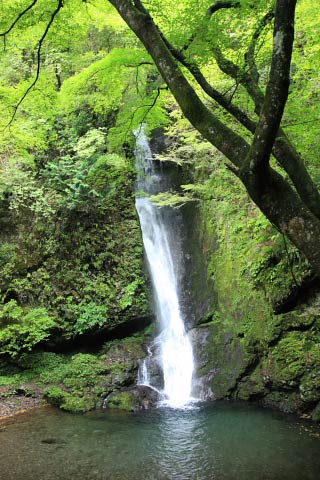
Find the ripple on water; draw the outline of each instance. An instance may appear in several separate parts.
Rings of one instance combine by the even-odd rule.
[[[319,434],[320,430],[316,428],[279,413],[257,408],[251,405],[221,404],[217,403],[210,406],[179,409],[163,408],[136,414],[109,412],[93,413],[81,416],[70,415],[50,408],[41,409],[4,422],[0,430],[1,447],[0,452],[1,478],[8,480],[161,480],[314,480],[319,479],[320,463],[319,449],[320,441],[304,429],[314,430],[314,434]]]

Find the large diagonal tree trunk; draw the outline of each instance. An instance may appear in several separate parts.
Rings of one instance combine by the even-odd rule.
[[[270,221],[294,243],[310,262],[318,274],[320,274],[320,221],[309,209],[298,194],[284,178],[270,167],[269,161],[271,152],[274,145],[288,93],[290,64],[292,47],[295,0],[278,0],[275,14],[274,45],[270,79],[260,117],[251,146],[239,135],[220,121],[203,103],[180,69],[163,36],[140,0],[109,0],[141,41],[153,59],[159,71],[181,108],[184,114],[198,131],[234,164],[236,173],[245,186],[250,196]]]

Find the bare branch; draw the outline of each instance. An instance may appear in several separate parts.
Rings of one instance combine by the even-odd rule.
[[[222,9],[231,8],[238,8],[241,6],[240,2],[236,1],[219,1],[215,4],[214,4],[208,8],[207,13],[207,17],[211,17],[214,13]]]
[[[4,39],[4,51],[6,47],[6,35],[8,35],[18,22],[29,10],[33,8],[33,7],[38,1],[39,0],[34,0],[32,3],[21,12],[20,13],[5,32],[1,33],[0,32],[0,37],[3,37]]]
[[[143,65],[155,65],[151,62],[143,61],[136,65],[127,65],[130,67],[135,67],[136,69],[135,81],[136,87],[136,91],[141,97],[139,87],[139,67]]]
[[[38,44],[37,53],[37,68],[36,75],[34,79],[22,96],[15,107],[12,115],[7,127],[11,125],[20,106],[26,97],[36,84],[38,80],[40,75],[41,63],[41,51],[43,44],[50,29],[54,21],[56,16],[59,12],[63,6],[63,0],[58,0],[58,4],[56,8],[53,12],[43,34],[40,39]]]
[[[237,8],[241,6],[240,2],[236,1],[219,1],[216,3],[209,7],[206,13],[205,21],[209,21],[213,14],[222,9]],[[187,50],[193,42],[198,35],[196,31],[189,39],[182,48],[183,51]]]
[[[255,83],[258,84],[259,80],[259,73],[255,61],[255,57],[256,43],[266,26],[268,26],[274,18],[274,10],[267,12],[264,16],[260,21],[257,28],[253,34],[248,50],[244,56],[245,61],[249,68],[250,73]]]
[[[128,128],[127,129],[124,136],[124,142],[126,139],[127,135],[131,129],[134,117],[136,113],[139,109],[148,107],[148,108],[141,121],[140,122],[140,129],[147,116],[151,110],[156,104],[157,101],[160,96],[161,92],[161,90],[168,90],[168,87],[159,87],[158,86],[156,95],[151,104],[147,105],[139,105],[134,111],[131,117]]]
[[[209,83],[202,73],[200,69],[196,63],[188,60],[183,52],[175,48],[166,38],[161,32],[161,36],[166,45],[173,56],[177,60],[185,67],[186,67],[193,76],[199,85],[208,96],[214,100],[243,125],[253,133],[255,131],[256,123],[243,111],[238,107],[230,102],[226,97],[213,87]]]

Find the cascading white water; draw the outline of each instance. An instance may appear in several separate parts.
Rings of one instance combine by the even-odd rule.
[[[136,208],[139,216],[144,246],[154,290],[157,317],[161,328],[161,333],[154,341],[154,345],[158,345],[160,352],[160,360],[164,383],[163,393],[164,403],[173,407],[182,407],[191,401],[192,379],[194,365],[192,347],[184,326],[179,304],[178,288],[167,228],[160,211],[145,194],[154,193],[154,184],[158,179],[158,175],[154,170],[151,151],[142,126],[136,133],[136,156],[138,172]],[[140,369],[138,382],[153,387],[150,378],[146,361]],[[142,189],[145,193],[141,194]]]

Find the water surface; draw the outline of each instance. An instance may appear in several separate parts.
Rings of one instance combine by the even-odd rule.
[[[317,480],[320,475],[320,430],[286,415],[258,408],[252,405],[224,404],[217,403],[210,406],[192,409],[176,410],[166,408],[135,414],[130,414],[108,411],[92,413],[80,416],[64,413],[52,408],[38,409],[0,423],[0,478],[8,480],[169,480],[285,480]]]

